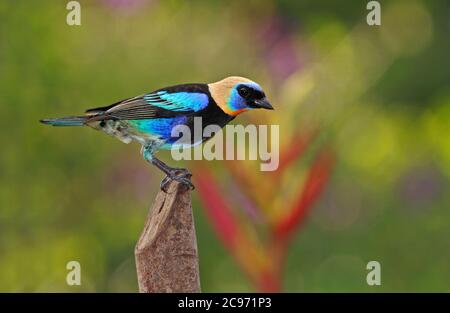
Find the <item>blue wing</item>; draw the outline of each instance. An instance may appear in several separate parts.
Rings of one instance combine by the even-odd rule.
[[[148,104],[172,111],[192,111],[197,112],[207,107],[209,100],[207,95],[203,93],[191,92],[180,92],[170,93],[166,91],[158,91],[158,92],[146,94],[143,98]]]
[[[92,116],[92,120],[113,119],[136,120],[143,119],[166,118],[192,114],[202,110],[208,106],[209,98],[207,94],[200,92],[170,92],[161,90],[133,98],[127,99],[106,107],[88,110],[86,113]]]

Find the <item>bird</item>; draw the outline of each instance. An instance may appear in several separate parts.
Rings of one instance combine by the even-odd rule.
[[[171,167],[156,157],[155,153],[161,150],[169,150],[174,149],[179,138],[172,135],[172,129],[179,125],[187,126],[190,130],[194,130],[194,121],[200,117],[202,122],[202,130],[209,125],[216,125],[222,128],[241,113],[255,109],[262,109],[273,110],[274,108],[268,100],[261,86],[255,82],[247,78],[236,76],[231,76],[213,83],[197,83],[181,84],[163,88],[134,97],[119,101],[107,106],[89,109],[83,115],[41,119],[41,123],[54,126],[87,126],[103,132],[116,138],[125,143],[135,141],[141,144],[141,154],[146,161],[160,169],[166,175],[159,186],[165,191],[168,184],[171,180],[177,181],[191,189],[195,188],[191,181],[192,175],[188,169]],[[210,137],[194,136],[184,147],[188,148],[202,143]]]

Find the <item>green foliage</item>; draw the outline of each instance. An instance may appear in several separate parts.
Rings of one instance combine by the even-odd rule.
[[[113,1],[82,1],[82,26],[67,26],[65,1],[13,1],[0,3],[0,139],[2,150],[0,154],[0,291],[137,291],[133,255],[134,245],[143,226],[147,210],[157,191],[162,175],[141,160],[137,144],[126,145],[88,129],[74,128],[55,129],[38,124],[39,118],[69,115],[175,83],[215,81],[231,74],[251,77],[265,85],[276,107],[275,114],[296,107],[284,121],[292,129],[313,121],[322,126],[333,142],[338,155],[338,162],[330,186],[290,248],[285,276],[285,291],[449,291],[449,241],[450,196],[447,191],[450,174],[450,95],[448,22],[449,12],[444,15],[445,1],[403,2],[404,10],[390,9],[384,1],[382,27],[373,30],[365,24],[366,6],[352,2],[319,5],[314,1],[252,1],[193,1],[135,1],[135,6],[114,7]],[[203,291],[251,291],[252,287],[219,242],[195,198],[194,203]],[[264,53],[263,21],[274,16],[289,23],[290,41],[302,65],[290,76],[277,79],[268,64],[273,55]],[[382,287],[368,287],[365,281],[366,263],[376,259],[382,264]],[[406,32],[395,32],[393,21],[398,17],[407,24],[415,17],[424,24],[412,43]],[[79,288],[66,286],[66,263],[76,259],[81,263],[82,284]]]

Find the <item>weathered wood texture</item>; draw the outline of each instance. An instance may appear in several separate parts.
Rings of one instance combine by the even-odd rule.
[[[172,181],[167,193],[160,191],[157,196],[147,218],[145,227],[135,248],[135,254],[137,273],[140,292],[146,293],[153,292],[200,292],[200,282],[197,244],[192,209],[190,191],[182,185]]]

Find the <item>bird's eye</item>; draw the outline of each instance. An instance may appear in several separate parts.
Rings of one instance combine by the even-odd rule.
[[[242,87],[238,89],[238,93],[244,98],[250,97],[249,96],[250,94],[250,90],[249,89],[245,87]]]

